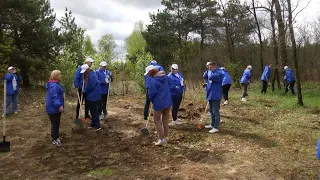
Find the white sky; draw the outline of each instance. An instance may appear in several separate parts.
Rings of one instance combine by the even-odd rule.
[[[51,0],[51,6],[53,7],[58,18],[64,15],[64,11],[66,7],[73,12],[73,15],[76,19],[76,23],[81,27],[87,30],[86,34],[90,35],[94,44],[97,45],[99,38],[105,34],[113,34],[115,40],[118,45],[117,52],[123,56],[126,51],[122,48],[124,44],[124,39],[129,36],[132,31],[135,22],[141,20],[146,24],[150,23],[149,16],[149,12],[156,12],[158,8],[163,8],[161,4],[161,0]],[[311,0],[310,5],[297,17],[297,24],[309,23],[316,19],[320,12],[320,0]],[[309,0],[301,0],[297,11],[306,6]],[[292,5],[294,6],[298,0],[293,0]],[[259,0],[262,2],[266,0]]]

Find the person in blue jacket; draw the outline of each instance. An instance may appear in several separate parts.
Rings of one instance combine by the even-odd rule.
[[[248,65],[246,69],[244,71],[242,76],[241,81],[240,81],[243,88],[242,99],[242,101],[246,101],[246,97],[248,94],[247,95],[247,90],[249,82],[249,81],[251,78],[251,74],[252,66],[250,65]]]
[[[13,114],[17,114],[18,112],[18,100],[19,88],[19,84],[22,80],[21,76],[19,75],[17,75],[17,71],[15,67],[11,67],[11,65],[8,69],[8,73],[6,74],[4,78],[6,81],[6,114],[7,116],[9,112],[9,108],[12,102],[12,108]]]
[[[49,82],[46,85],[47,92],[46,95],[46,110],[48,114],[49,118],[51,122],[51,132],[52,144],[54,145],[61,146],[61,140],[59,136],[59,132],[61,115],[64,111],[64,90],[60,84],[61,78],[61,71],[57,70],[53,70],[50,76]]]
[[[101,91],[100,84],[95,72],[86,64],[83,64],[81,68],[81,73],[83,73],[84,77],[84,89],[83,93],[85,93],[87,97],[87,101],[92,118],[92,120],[91,124],[88,129],[90,129],[94,128],[96,132],[97,131],[101,130],[99,116],[98,108],[101,98]]]
[[[292,69],[287,66],[284,67],[285,73],[284,79],[286,88],[285,87],[285,91],[284,95],[285,94],[288,92],[289,88],[290,88],[291,91],[294,96],[295,94],[294,86],[296,81],[295,75]]]
[[[108,114],[107,109],[107,105],[109,90],[110,83],[113,82],[113,78],[112,73],[108,70],[107,69],[107,63],[104,61],[100,63],[100,67],[96,72],[100,85],[101,91],[101,102],[99,103],[99,107],[98,111],[100,116],[100,120],[105,119],[106,119]]]
[[[210,129],[209,133],[214,133],[219,132],[220,116],[220,104],[222,96],[222,86],[221,86],[223,79],[223,74],[222,70],[218,67],[216,62],[210,62],[209,67],[210,69],[205,77],[204,77],[208,83],[207,86],[206,100],[210,101],[209,102],[209,108],[211,116],[212,121],[210,125],[206,125],[205,128]]]
[[[171,68],[171,72],[168,75],[168,76],[171,80],[170,90],[171,94],[172,102],[173,102],[172,109],[172,116],[173,120],[172,123],[176,125],[180,125],[181,123],[179,121],[177,116],[180,105],[182,101],[183,96],[185,89],[184,79],[183,75],[179,72],[177,64],[172,64]]]
[[[232,82],[231,78],[227,70],[223,67],[219,68],[221,69],[223,74],[222,89],[223,98],[225,99],[225,103],[224,101],[223,105],[227,105],[228,103],[228,97],[229,97],[228,95]]]
[[[319,138],[317,145],[317,157],[319,161],[320,159],[320,140]]]
[[[266,94],[268,86],[268,81],[270,80],[271,74],[271,70],[272,64],[265,66],[265,68],[263,72],[261,77],[262,83],[262,88],[261,93],[264,94],[262,93]]]
[[[166,143],[167,143],[167,139],[169,131],[169,121],[170,109],[173,103],[172,102],[170,91],[170,86],[171,82],[170,78],[166,75],[164,71],[160,71],[154,66],[147,69],[146,68],[146,73],[150,78],[150,82],[148,92],[149,97],[153,105],[154,112],[153,116],[156,130],[159,137],[159,140],[154,144],[157,145],[162,145]]]
[[[144,120],[147,120],[149,115],[150,100],[148,94],[149,85],[150,77],[146,74],[144,74],[145,81],[146,95],[146,99],[144,109]],[[157,71],[164,71],[164,68],[162,66],[158,65],[157,61],[153,60],[152,60],[146,68],[146,71],[148,67],[154,67],[155,68],[159,70]]]
[[[85,103],[85,119],[87,122],[90,118],[89,113],[89,107],[87,102],[87,98],[85,93],[83,93],[83,73],[81,73],[81,66],[79,66],[74,76],[74,86],[77,90],[80,97],[81,99],[81,93],[83,96],[82,101],[86,102]],[[87,59],[86,57],[85,64],[86,64],[90,67],[91,67],[94,61],[92,58],[88,57]],[[78,98],[77,102],[76,113],[76,119],[80,118],[79,117],[80,101]]]

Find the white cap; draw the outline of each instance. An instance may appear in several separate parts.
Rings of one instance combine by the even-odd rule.
[[[15,68],[11,66],[8,68],[8,72],[9,71],[13,69]]]
[[[287,70],[288,68],[288,66],[286,66],[285,65],[284,70]]]
[[[157,64],[157,61],[156,60],[152,60],[151,63],[156,64]]]
[[[147,75],[150,70],[151,72],[151,70],[156,68],[156,66],[150,65],[148,66],[147,66],[145,70],[145,74],[143,75]]]
[[[86,64],[85,64],[81,66],[81,70],[80,73],[83,73],[90,67]]]
[[[172,64],[171,68],[172,68],[176,70],[178,69],[178,65],[176,64]]]
[[[252,67],[253,66],[249,65],[248,64],[247,69],[252,69]]]
[[[225,67],[222,67],[219,69],[224,70],[225,70]]]
[[[103,60],[100,64],[100,66],[107,66],[107,63],[104,61]]]
[[[207,62],[206,65],[207,66],[212,62]]]
[[[93,59],[89,57],[90,58],[86,58],[85,62],[89,62],[93,63],[95,61]]]

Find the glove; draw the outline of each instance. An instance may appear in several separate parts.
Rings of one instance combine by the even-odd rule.
[[[203,87],[204,89],[207,85],[207,84],[208,83],[203,84],[202,88]]]

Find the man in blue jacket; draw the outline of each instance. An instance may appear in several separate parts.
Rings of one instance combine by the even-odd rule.
[[[87,101],[86,95],[87,94],[83,93],[83,73],[81,73],[81,66],[79,66],[75,74],[74,79],[74,86],[77,90],[80,97],[81,99],[81,94],[83,94],[83,96],[82,100],[86,101],[85,102],[85,120],[89,120],[90,118],[89,113],[89,109]],[[78,98],[77,102],[76,113],[76,119],[80,118],[79,117],[80,101]],[[85,63],[90,67],[91,67],[94,61],[92,58],[86,58]]]
[[[262,83],[262,88],[261,93],[264,94],[262,93],[266,94],[268,86],[268,81],[270,80],[271,74],[271,70],[272,64],[271,64],[267,66],[265,66],[265,68],[263,72],[261,77]]]
[[[148,90],[150,86],[150,77],[146,74],[144,74],[145,81],[146,93],[146,100],[144,108],[144,120],[148,120],[147,119],[149,115],[150,99],[148,95]],[[156,63],[158,62],[154,60],[152,60],[149,64],[147,68],[146,66],[146,71],[148,67],[150,68],[152,67],[158,69],[158,71],[164,71],[164,68]]]
[[[232,82],[231,78],[227,70],[223,67],[219,68],[221,69],[223,74],[222,89],[222,93],[225,100],[224,104],[222,105],[227,105],[228,103],[228,95]]]
[[[290,89],[293,95],[295,95],[295,93],[294,86],[296,81],[295,76],[295,75],[292,69],[287,66],[284,67],[285,73],[284,79],[286,88],[285,91],[285,95],[288,91],[290,87]]]
[[[223,79],[223,73],[218,67],[216,62],[210,62],[209,65],[209,69],[208,73],[204,76],[205,80],[208,82],[207,87],[206,98],[209,102],[209,109],[211,114],[212,122],[210,125],[205,126],[205,128],[210,129],[209,133],[215,133],[219,131],[220,117],[220,104],[222,96],[222,86],[221,86]]]
[[[100,63],[100,67],[96,72],[100,85],[101,93],[101,103],[100,101],[99,106],[98,113],[99,111],[100,120],[108,118],[107,117],[107,105],[109,90],[110,83],[113,82],[113,78],[112,73],[108,70],[107,69],[107,63],[104,61]]]
[[[249,64],[245,70],[244,70],[241,80],[241,84],[243,88],[242,99],[242,101],[246,101],[247,91],[248,86],[249,82],[249,81],[251,78],[251,74],[252,66],[250,65]]]
[[[6,81],[6,115],[8,115],[9,111],[10,104],[12,103],[12,110],[14,114],[17,114],[18,112],[18,102],[19,86],[19,82],[23,81],[22,80],[21,76],[16,74],[17,72],[16,68],[10,66],[8,69],[8,73],[6,74],[4,78]]]

